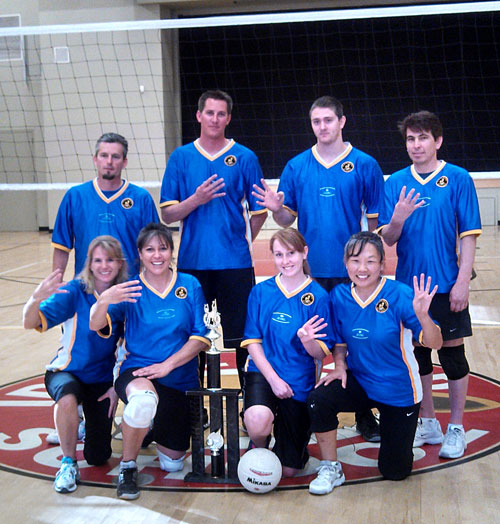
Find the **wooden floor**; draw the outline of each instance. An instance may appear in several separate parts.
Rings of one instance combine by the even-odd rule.
[[[137,501],[128,502],[117,500],[112,489],[82,486],[72,495],[59,495],[53,490],[52,483],[0,470],[1,523],[123,523],[236,523],[240,524],[273,523],[293,524],[323,522],[354,524],[361,523],[423,523],[427,524],[486,523],[500,522],[500,451],[460,466],[413,476],[401,482],[386,481],[344,486],[324,497],[313,497],[305,490],[281,491],[259,496],[243,493],[143,492]],[[21,326],[22,306],[38,282],[50,272],[50,239],[48,233],[0,233],[0,385],[41,373],[53,354],[59,334],[56,329],[42,336],[34,332],[25,332]],[[500,380],[500,228],[487,226],[479,240],[475,268],[478,276],[471,284],[471,306],[475,336],[466,343],[472,371]]]

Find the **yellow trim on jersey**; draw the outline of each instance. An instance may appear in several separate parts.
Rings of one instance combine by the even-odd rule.
[[[171,201],[167,201],[159,204],[160,208],[162,207],[169,206],[180,203],[180,201],[178,200],[169,200]]]
[[[380,283],[366,301],[361,300],[356,292],[355,286],[352,282],[351,287],[351,294],[353,298],[357,303],[361,307],[364,309],[366,307],[372,302],[373,302],[376,297],[384,285],[386,281],[386,277],[382,277]]]
[[[251,216],[255,215],[264,214],[262,213],[267,213],[267,209],[265,208],[261,210],[249,211],[251,212],[249,212]]]
[[[41,323],[38,327],[35,328],[35,330],[41,333],[46,331],[47,329],[47,321],[45,315],[40,311],[38,311]]]
[[[427,177],[425,179],[420,176],[417,172],[413,164],[410,166],[412,175],[421,185],[425,185],[435,178],[442,170],[445,166],[447,162],[443,161],[442,160],[440,166]]]
[[[106,197],[103,193],[99,187],[97,182],[97,178],[96,177],[93,181],[93,186],[98,195],[104,202],[109,203],[119,198],[124,192],[127,188],[129,184],[129,182],[125,180],[123,184],[120,189],[109,198]]]
[[[298,215],[298,213],[287,206],[285,205],[281,206],[284,208],[295,217],[299,216]]]
[[[258,344],[262,344],[262,339],[245,339],[247,340],[243,340],[240,344],[240,347],[245,347],[249,345],[254,343]]]
[[[318,339],[316,339],[316,341],[320,346],[321,349],[325,355],[326,356],[330,355],[331,353],[330,349],[327,346],[324,342]]]
[[[415,405],[418,402],[417,397],[417,389],[414,381],[414,377],[411,371],[411,368],[408,363],[404,346],[404,327],[401,321],[400,323],[400,345],[401,355],[404,363],[408,371],[408,374],[410,378],[412,391],[413,391],[413,400]],[[422,330],[419,335],[419,342],[422,335]]]
[[[164,299],[172,289],[176,281],[177,277],[177,272],[175,268],[170,268],[172,271],[172,277],[166,289],[161,293],[152,287],[147,281],[142,273],[139,276],[140,279],[145,286],[152,292],[161,298]]]
[[[367,213],[365,214],[366,218],[378,218],[379,214],[380,213],[371,213],[369,214]]]
[[[330,163],[326,163],[322,158],[317,151],[317,145],[312,146],[311,150],[314,157],[318,163],[327,169],[329,169],[344,159],[352,150],[352,144],[348,143],[345,151],[338,156]]]
[[[307,276],[306,281],[297,288],[297,289],[290,293],[285,289],[281,283],[280,277],[281,273],[275,276],[275,281],[277,285],[277,286],[280,290],[285,296],[286,298],[290,298],[296,295],[301,292],[304,288],[308,286],[312,280],[311,276]]]
[[[196,335],[191,335],[189,338],[189,340],[197,340],[202,342],[208,346],[209,348],[211,345],[210,341],[208,338]]]
[[[108,330],[108,331],[107,335],[101,332],[104,328],[104,327],[99,330],[96,332],[98,336],[104,339],[107,339],[111,337],[112,333],[112,322],[109,313],[106,313],[106,318]]]
[[[51,245],[51,246],[55,248],[66,252],[69,253],[71,252],[72,248],[69,248],[60,244],[52,242]]]
[[[458,238],[462,238],[466,236],[474,235],[479,236],[482,234],[482,230],[481,229],[477,229],[475,230],[465,231],[460,234]]]
[[[199,143],[199,139],[196,139],[193,143],[195,148],[196,148],[199,153],[210,161],[214,161],[215,160],[232,148],[234,144],[235,144],[234,139],[229,139],[229,143],[222,149],[214,155],[210,155],[209,153],[205,151]]]

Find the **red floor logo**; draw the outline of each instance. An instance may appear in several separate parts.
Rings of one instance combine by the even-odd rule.
[[[59,466],[61,451],[59,446],[46,444],[45,436],[53,431],[53,403],[46,393],[43,383],[43,375],[0,386],[0,467],[11,472],[52,480]],[[460,460],[446,460],[438,458],[439,446],[425,446],[414,450],[414,474],[421,473],[445,467],[452,467],[496,451],[500,448],[500,381],[472,373],[470,378],[464,425],[466,429],[467,452]],[[378,445],[363,441],[353,428],[339,429],[339,459],[342,463],[347,480],[346,484],[377,480],[381,478],[376,467],[377,463]],[[168,473],[160,469],[153,443],[138,457],[139,479],[142,489],[159,490],[202,490],[206,489],[243,490],[239,484],[207,484],[184,482],[184,476],[191,471],[191,462],[189,453],[183,471],[176,473]],[[82,455],[83,443],[79,443],[77,453],[81,474],[81,483],[88,485],[113,486],[116,481],[121,452],[121,441],[118,430],[113,441],[113,455],[106,465],[99,467],[88,466]],[[440,368],[436,366],[433,386],[435,403],[442,428],[446,429],[449,415],[446,379]],[[291,479],[282,479],[277,489],[305,488],[315,475],[315,469],[319,463],[317,445],[312,440],[309,446],[310,459],[302,475]],[[248,447],[248,437],[242,436],[239,441],[242,452]],[[210,457],[207,450],[206,460],[207,472],[210,472]]]

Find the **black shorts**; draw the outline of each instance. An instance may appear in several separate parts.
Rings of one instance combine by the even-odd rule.
[[[468,306],[463,310],[459,312],[454,312],[450,310],[449,292],[435,295],[430,306],[429,311],[433,319],[439,323],[441,330],[443,341],[453,340],[472,336],[471,320]]]
[[[224,340],[224,347],[239,349],[243,336],[246,318],[248,296],[255,283],[254,269],[250,268],[211,270],[178,269],[181,271],[195,276],[201,284],[206,302],[211,307],[213,300],[217,299],[217,309],[220,314]]]
[[[298,401],[292,398],[280,399],[275,396],[270,385],[262,374],[254,372],[245,373],[245,380],[243,392],[245,410],[254,405],[263,405],[269,408],[275,416],[273,432],[276,441],[273,450],[280,460],[283,466],[298,469],[303,469],[309,458],[307,447],[310,437],[310,422],[306,403]]]
[[[307,403],[311,420],[312,431],[323,433],[338,428],[338,412],[355,412],[377,407],[380,414],[380,432],[381,438],[378,462],[379,470],[384,477],[393,480],[400,480],[407,477],[411,472],[413,461],[412,447],[418,419],[420,403],[403,407],[387,405],[370,399],[351,371],[347,371],[347,378],[346,389],[342,388],[340,380],[335,380],[326,386],[321,386],[315,389],[310,393]]]
[[[156,380],[151,380],[158,396],[158,405],[153,425],[153,440],[159,444],[170,449],[178,451],[185,451],[190,448],[191,422],[190,414],[191,397],[186,396],[185,392],[172,388],[163,385]],[[127,405],[126,388],[131,381],[137,378],[131,374],[139,368],[129,368],[120,374],[115,383],[115,389],[120,399]]]
[[[340,284],[349,283],[352,281],[347,277],[313,277],[328,293],[335,287]]]
[[[112,386],[112,382],[86,384],[69,372],[61,371],[55,372],[47,371],[45,375],[45,384],[48,394],[57,402],[63,397],[72,393],[76,398],[77,402],[82,404],[85,420],[84,458],[91,465],[102,465],[108,460],[112,453],[111,444],[111,438],[113,418],[108,417],[108,413],[110,404],[108,399],[101,401],[97,400]]]

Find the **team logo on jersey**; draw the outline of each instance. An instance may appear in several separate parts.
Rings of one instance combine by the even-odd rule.
[[[301,296],[301,301],[303,305],[309,306],[313,304],[315,299],[313,294],[310,292],[308,292]]]
[[[273,312],[272,317],[271,317],[273,321],[283,324],[289,324],[292,317],[288,314],[279,312]]]
[[[423,197],[418,199],[417,203],[423,202],[424,203],[420,206],[421,208],[428,207],[431,203],[431,198],[429,197]]]
[[[99,222],[110,223],[114,222],[115,218],[115,215],[111,213],[100,213],[98,216],[98,220]]]
[[[331,197],[335,196],[335,187],[331,187],[327,186],[325,187],[321,187],[320,190],[320,196],[323,197]]]
[[[375,307],[377,312],[380,313],[384,313],[388,310],[389,306],[389,305],[386,299],[380,299],[377,303]]]
[[[367,339],[369,335],[369,330],[362,328],[355,328],[352,330],[353,336],[352,334],[353,338],[360,339]]]
[[[237,159],[233,154],[226,156],[224,160],[225,165],[229,166],[229,167],[233,166],[237,163]]]
[[[173,309],[164,309],[160,310],[156,310],[157,318],[162,319],[170,319],[175,317],[175,310]]]
[[[436,185],[439,187],[446,187],[448,184],[448,179],[446,176],[442,176],[436,181]]]
[[[345,161],[341,166],[342,171],[348,173],[354,170],[354,164],[350,161]]]
[[[188,293],[186,288],[182,286],[179,286],[175,291],[175,296],[180,299],[184,299],[187,297]]]
[[[125,209],[129,209],[132,208],[134,204],[133,200],[129,197],[125,197],[121,202],[121,206]]]

